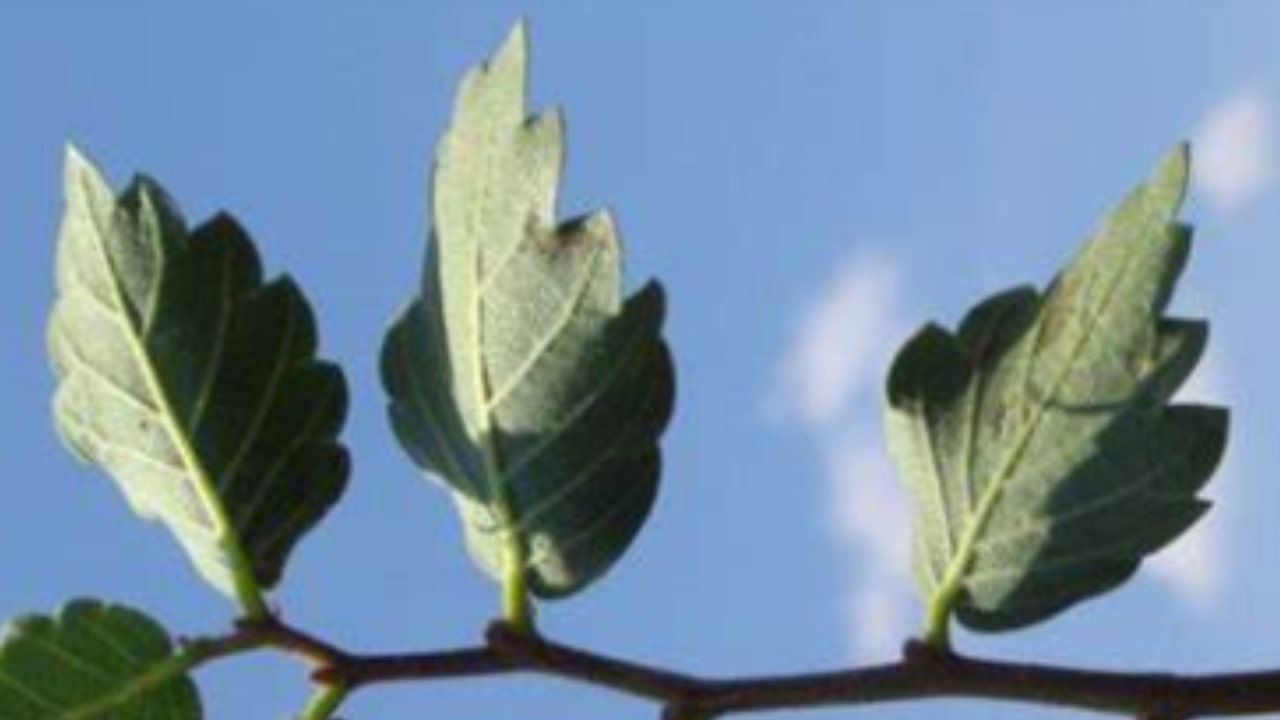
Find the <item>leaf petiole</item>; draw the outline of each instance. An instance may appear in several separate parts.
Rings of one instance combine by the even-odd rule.
[[[511,626],[521,633],[528,634],[535,632],[533,614],[526,581],[525,554],[522,544],[516,539],[506,544],[506,556],[504,560],[504,575],[502,583],[502,609],[503,619]]]
[[[939,650],[949,650],[951,646],[949,630],[951,613],[952,597],[942,596],[935,596],[930,602],[926,613],[923,641],[932,647]]]
[[[298,720],[329,720],[345,700],[349,692],[346,687],[339,685],[326,685],[320,687],[309,700]]]

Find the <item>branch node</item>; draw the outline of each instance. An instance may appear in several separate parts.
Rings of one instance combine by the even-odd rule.
[[[245,616],[237,618],[233,621],[233,627],[238,631],[245,633],[254,633],[259,632],[266,627],[274,626],[275,622],[274,618]]]
[[[345,675],[341,667],[334,665],[322,665],[314,668],[309,675],[311,682],[318,685],[331,686],[338,686],[351,684],[348,680],[344,679]]]
[[[520,629],[508,622],[500,620],[491,623],[486,630],[484,637],[487,646],[497,655],[508,660],[524,660],[535,654],[540,642],[536,636]]]
[[[957,657],[951,650],[939,647],[919,639],[913,638],[905,642],[902,649],[902,659],[907,666],[916,666],[937,667],[951,664]]]

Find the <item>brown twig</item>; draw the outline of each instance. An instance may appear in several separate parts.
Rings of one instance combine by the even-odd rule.
[[[607,656],[515,630],[502,622],[490,626],[483,645],[426,653],[364,655],[348,652],[275,619],[241,623],[232,638],[246,647],[272,646],[301,656],[314,666],[314,681],[353,690],[374,684],[499,675],[520,672],[550,675],[651,700],[664,707],[664,720],[707,720],[730,714],[841,705],[858,705],[946,697],[968,697],[1077,708],[1131,717],[1188,720],[1201,717],[1257,715],[1280,711],[1280,670],[1236,674],[1188,675],[1095,671],[979,659],[937,650],[913,640],[905,646],[902,661],[834,672],[724,679],[703,678]]]

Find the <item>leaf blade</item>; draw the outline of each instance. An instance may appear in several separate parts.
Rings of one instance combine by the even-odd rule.
[[[1190,248],[1190,231],[1175,220],[1185,192],[1189,161],[1184,147],[1167,156],[1149,181],[1131,193],[1043,295],[1026,288],[999,294],[976,307],[953,333],[932,325],[908,341],[895,360],[888,384],[890,449],[917,502],[916,573],[930,606],[928,630],[931,640],[943,644],[952,611],[970,628],[995,631],[1030,625],[1123,582],[1146,556],[1179,536],[1207,507],[1196,495],[1215,467],[1225,444],[1227,417],[1223,410],[1169,404],[1172,396],[1196,364],[1204,348],[1205,324],[1165,318],[1163,314]],[[1101,501],[1118,488],[1127,489],[1126,501]],[[1019,538],[1017,542],[996,543],[991,536]],[[1169,456],[1179,462],[1161,470]]]
[[[624,300],[620,272],[621,248],[613,218],[600,212],[563,223],[556,221],[556,199],[563,160],[563,120],[558,111],[526,118],[527,42],[523,26],[518,26],[491,60],[466,74],[459,91],[453,123],[441,141],[434,179],[433,226],[419,295],[393,325],[384,344],[382,371],[395,433],[416,463],[450,487],[462,517],[468,546],[481,568],[507,586],[524,585],[545,599],[573,593],[602,574],[621,555],[647,516],[658,484],[658,438],[668,419],[674,390],[670,357],[660,335],[665,303],[656,283]],[[596,446],[584,441],[584,432],[600,440]]]
[[[97,169],[75,149],[67,157],[67,207],[59,243],[58,293],[49,327],[49,348],[58,383],[54,415],[59,431],[76,455],[103,468],[116,480],[137,514],[166,523],[206,580],[257,616],[268,611],[262,593],[278,582],[290,548],[340,496],[347,478],[346,451],[336,440],[345,416],[346,387],[338,368],[315,359],[315,327],[306,300],[288,277],[264,283],[254,245],[230,216],[221,215],[191,231],[162,187],[141,177],[117,198]]]
[[[142,613],[127,607],[83,599],[70,602],[54,617],[32,615],[16,619],[8,625],[0,642],[0,716],[17,720],[92,720],[110,717],[122,720],[161,718],[168,720],[199,720],[203,715],[198,693],[188,674],[199,658],[177,651],[162,627]]]

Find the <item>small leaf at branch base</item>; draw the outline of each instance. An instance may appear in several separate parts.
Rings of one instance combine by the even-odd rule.
[[[0,642],[0,718],[15,720],[199,720],[203,715],[197,689],[188,675],[193,659],[176,652],[165,629],[137,610],[92,600],[75,600],[53,617],[33,615],[16,619],[7,626]]]
[[[665,301],[653,282],[624,301],[621,286],[621,252],[615,224],[606,212],[558,225],[555,205],[563,157],[562,120],[558,112],[526,117],[526,39],[520,26],[491,61],[467,74],[460,89],[453,123],[440,145],[434,183],[434,236],[429,245],[420,293],[390,329],[383,351],[383,378],[390,397],[390,418],[401,442],[419,466],[446,481],[462,514],[468,547],[480,565],[507,586],[508,607],[517,603],[525,587],[548,599],[573,593],[606,571],[627,548],[646,518],[657,492],[660,461],[658,439],[670,415],[674,392],[673,367],[661,334]]]
[[[153,181],[140,177],[118,199],[94,166],[72,149],[66,163],[67,206],[58,252],[58,296],[49,327],[49,350],[60,381],[54,407],[59,430],[76,454],[102,467],[117,481],[136,513],[168,525],[204,577],[254,615],[266,612],[262,592],[278,583],[290,549],[342,494],[348,471],[347,452],[336,440],[346,414],[346,385],[339,368],[315,358],[317,339],[310,308],[298,288],[287,277],[264,283],[257,254],[249,238],[234,220],[223,214],[190,232],[168,195]]]
[[[895,359],[888,382],[888,429],[891,451],[915,499],[917,519],[914,541],[917,578],[930,604],[929,637],[945,644],[948,618],[954,612],[968,627],[991,632],[1036,623],[1082,600],[1117,586],[1133,573],[1144,556],[1168,544],[1199,518],[1209,504],[1197,495],[1219,462],[1226,441],[1227,413],[1221,408],[1170,404],[1170,398],[1198,363],[1208,335],[1205,322],[1168,318],[1163,314],[1190,249],[1191,230],[1176,221],[1188,174],[1186,149],[1179,148],[1109,216],[1099,231],[1043,294],[1027,287],[999,294],[974,307],[955,333],[930,325],[909,341]]]

